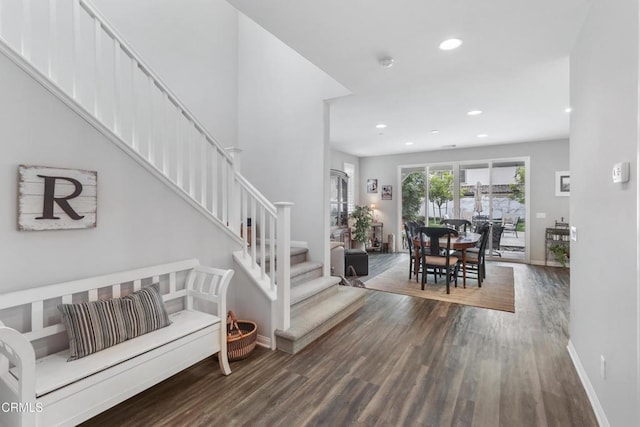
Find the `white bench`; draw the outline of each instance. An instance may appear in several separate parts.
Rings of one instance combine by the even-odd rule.
[[[39,426],[76,425],[216,353],[223,375],[231,373],[228,363],[226,344],[226,291],[234,271],[202,267],[196,259],[178,262],[30,289],[0,295],[0,425],[15,426]],[[172,324],[166,327],[132,339],[77,360],[68,362],[69,350],[51,352],[40,348],[49,341],[68,342],[57,304],[83,302],[126,295],[153,283],[160,283],[160,290]],[[20,331],[8,326],[12,322]]]

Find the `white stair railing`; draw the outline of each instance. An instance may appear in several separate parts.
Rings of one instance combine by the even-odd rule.
[[[285,296],[285,301],[278,297],[279,318],[288,319],[289,276],[278,277],[277,283],[282,285],[276,294],[276,262],[278,271],[289,271],[289,257],[276,256],[276,248],[288,251],[290,229],[289,206],[277,208],[241,175],[231,153],[221,146],[142,58],[87,0],[24,0],[18,1],[0,0],[0,50],[89,121],[147,168],[157,173],[221,227],[243,241],[243,253],[264,283],[266,292]],[[250,234],[246,232],[249,219],[251,223]]]

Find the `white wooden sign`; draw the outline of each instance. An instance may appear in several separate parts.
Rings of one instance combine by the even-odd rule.
[[[18,229],[27,231],[96,228],[97,218],[97,172],[81,170],[19,165],[19,174]]]

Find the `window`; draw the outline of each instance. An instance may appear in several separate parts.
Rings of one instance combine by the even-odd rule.
[[[354,191],[355,171],[355,167],[353,164],[344,162],[343,167],[343,171],[347,174],[348,178],[348,195],[347,199],[348,203],[348,213],[351,214],[355,208]]]

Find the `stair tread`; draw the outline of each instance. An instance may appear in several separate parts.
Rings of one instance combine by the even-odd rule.
[[[331,276],[321,277],[296,285],[291,288],[291,305],[302,302],[306,299],[319,293],[332,286],[336,286],[341,280],[339,277]]]
[[[292,257],[308,253],[308,248],[300,247],[291,247],[290,250],[290,256]],[[256,248],[257,262],[259,265],[261,261],[260,254],[260,247],[259,244]],[[268,260],[270,253],[270,245],[266,245],[265,248],[265,256]],[[273,258],[277,260],[277,255]],[[251,251],[250,247],[248,250]]]
[[[291,317],[291,327],[285,331],[279,330],[274,331],[276,335],[285,339],[294,341],[303,337],[323,324],[345,309],[365,296],[369,291],[365,289],[340,286],[337,293],[319,302],[315,302],[297,315]]]
[[[295,277],[312,271],[323,267],[323,264],[319,262],[310,261],[301,262],[301,263],[290,265],[290,277]]]

